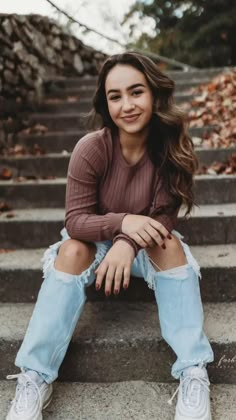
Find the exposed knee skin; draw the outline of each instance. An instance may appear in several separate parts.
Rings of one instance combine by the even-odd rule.
[[[188,264],[181,244],[178,238],[172,234],[172,240],[167,239],[165,240],[166,250],[163,249],[159,246],[155,246],[152,248],[147,248],[146,251],[150,257],[158,267],[162,270],[166,270],[183,265]]]
[[[69,274],[79,274],[88,268],[92,263],[94,259],[96,251],[96,246],[92,243],[87,243],[73,239],[69,239],[61,244],[54,266],[57,270],[65,272]]]

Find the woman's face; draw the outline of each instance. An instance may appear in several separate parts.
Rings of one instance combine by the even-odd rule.
[[[143,73],[130,65],[120,65],[118,64],[110,70],[106,78],[105,87],[107,102],[110,115],[114,123],[118,128],[120,133],[138,134],[143,132],[149,124],[153,111],[153,95],[149,86]]]

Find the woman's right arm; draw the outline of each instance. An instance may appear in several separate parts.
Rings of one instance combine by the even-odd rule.
[[[115,235],[120,233],[122,221],[126,213],[108,213],[104,215],[98,215],[98,192],[99,180],[103,173],[106,165],[106,153],[101,144],[94,133],[91,138],[80,139],[72,153],[68,169],[66,193],[66,203],[65,226],[70,237],[73,239],[88,241],[95,241],[112,240]]]

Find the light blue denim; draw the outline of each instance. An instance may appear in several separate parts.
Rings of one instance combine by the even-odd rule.
[[[36,304],[23,341],[15,360],[15,365],[25,370],[31,369],[38,372],[48,384],[52,382],[58,377],[58,370],[64,358],[78,320],[84,307],[86,300],[85,288],[93,283],[95,279],[94,270],[100,263],[112,245],[112,241],[95,242],[97,249],[94,260],[90,267],[79,275],[64,273],[55,269],[54,262],[62,242],[70,238],[65,228],[61,232],[62,240],[52,245],[46,250],[42,260],[43,266],[44,280],[40,289]],[[200,270],[198,264],[192,255],[188,246],[182,241],[182,237],[177,231],[172,231],[179,239],[183,247],[187,261],[186,265],[163,271],[157,271],[153,266],[145,250],[140,250],[132,265],[131,275],[144,278],[150,288],[154,290],[157,305],[162,336],[175,352],[177,358],[171,369],[171,373],[174,378],[178,379],[184,369],[190,366],[201,364],[205,364],[214,360],[214,355],[209,342],[203,330],[203,323],[204,319],[199,284]]]

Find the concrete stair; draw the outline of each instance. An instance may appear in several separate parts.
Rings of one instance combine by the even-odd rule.
[[[81,79],[73,78],[48,80],[45,86],[46,96],[44,103],[30,113],[22,113],[22,118],[47,126],[48,130],[45,134],[21,134],[16,141],[30,148],[36,143],[45,150],[46,154],[42,156],[9,157],[1,159],[1,165],[13,171],[14,180],[0,182],[0,195],[14,210],[0,215],[1,247],[10,251],[0,254],[0,313],[2,322],[0,328],[0,412],[5,414],[10,399],[14,394],[15,384],[4,381],[6,375],[17,371],[13,361],[22,340],[42,282],[41,261],[44,250],[51,244],[60,240],[60,231],[63,226],[66,176],[70,155],[76,143],[85,134],[83,113],[89,111],[97,78],[88,77]],[[173,419],[175,402],[171,408],[167,403],[177,386],[170,374],[170,368],[176,357],[161,336],[157,311],[153,291],[149,290],[144,279],[132,278],[130,288],[117,296],[105,297],[103,290],[96,292],[94,285],[87,289],[87,302],[60,370],[59,379],[55,384],[54,402],[46,410],[44,419],[112,420]],[[205,317],[204,328],[211,342],[215,355],[215,361],[207,366],[211,383],[211,392],[213,420],[234,420],[236,416],[235,396],[236,388],[236,228],[236,176],[207,176],[195,177],[196,197],[200,207],[195,209],[190,220],[179,219],[177,228],[183,235],[201,266],[202,278],[200,285]],[[180,103],[193,98],[192,87],[209,81],[223,69],[214,69],[189,72],[169,72],[176,81],[176,101]],[[201,164],[208,164],[215,160],[224,161],[235,149],[196,149]],[[191,129],[191,135],[200,137],[215,127],[208,127]],[[35,180],[16,180],[20,177],[36,177]]]
[[[49,131],[42,134],[28,134],[26,135],[22,134],[18,136],[18,143],[32,148],[34,144],[38,144],[41,147],[48,153],[60,153],[64,150],[71,152],[79,139],[87,132],[81,129],[79,130],[62,132],[60,131]],[[210,132],[216,127],[212,126],[204,126],[204,128],[198,127],[189,129],[192,136],[202,137],[206,133]],[[221,154],[227,152],[227,149],[218,150],[212,148],[212,152]],[[197,151],[198,154],[204,151],[209,152],[211,151],[211,149],[204,149],[198,148]]]
[[[42,282],[41,261],[42,256],[46,248],[24,249],[21,248],[2,256],[0,253],[0,302],[35,302],[40,287]],[[235,282],[236,268],[234,259],[236,251],[236,244],[222,245],[191,246],[192,253],[199,262],[203,279],[200,283],[202,298],[205,302],[234,302],[236,299],[236,284]],[[150,302],[154,301],[154,294],[146,285],[143,279],[136,278],[131,281],[130,287],[125,291],[121,290],[119,300],[124,301],[133,302],[137,301]],[[104,290],[96,292],[94,285],[87,289],[87,297],[89,301],[100,301],[105,299]],[[113,295],[108,299],[117,301],[117,297]]]
[[[78,323],[68,350],[60,370],[60,380],[65,381],[96,382],[107,382],[137,380],[168,382],[175,381],[170,374],[170,367],[175,362],[175,357],[172,351],[162,338],[160,332],[156,303],[152,302],[145,303],[141,302],[120,302],[118,298],[116,301],[87,302],[86,307]],[[236,322],[235,302],[219,303],[204,303],[205,325],[204,329],[212,345],[215,355],[215,362],[209,364],[208,370],[212,383],[235,383],[235,371],[229,361],[234,357],[236,350],[236,331],[234,327]],[[1,359],[5,361],[0,367],[0,374],[3,378],[12,368],[12,362],[23,338],[27,325],[33,309],[33,305],[29,303],[1,303],[0,310],[2,324],[1,328],[0,353]]]
[[[171,384],[155,382],[139,381],[122,381],[124,382],[104,383],[66,383],[56,382],[54,385],[54,393],[53,400],[49,407],[44,411],[44,419],[47,420],[116,420],[173,420],[175,408],[174,403],[171,407],[167,402],[173,394],[176,388],[176,384]],[[213,420],[235,420],[236,415],[235,400],[236,385],[223,384],[213,384],[211,387],[211,399],[213,416]],[[0,402],[1,413],[5,413],[11,398],[14,393],[15,384],[2,382],[0,385],[0,393],[2,398]]]
[[[64,209],[52,208],[41,208],[39,209],[20,209],[14,210],[14,217],[9,217],[4,212],[0,219],[1,234],[5,247],[14,249],[25,248],[45,247],[50,243],[60,240],[59,231],[62,229],[64,220]],[[236,230],[232,228],[235,224],[236,220],[236,207],[234,203],[227,204],[203,205],[198,208],[196,207],[189,221],[180,217],[176,228],[184,235],[185,239],[190,245],[211,244],[227,244],[236,242]]]
[[[47,177],[52,176],[61,177],[66,176],[70,155],[65,149],[62,153],[50,153],[45,155],[35,156],[29,155],[25,155],[18,157],[3,157],[1,160],[3,166],[8,169],[12,172],[14,177],[24,176],[43,177]],[[221,161],[225,161],[232,154],[230,153],[236,152],[236,148],[222,149],[215,149],[211,150],[211,149],[206,150],[202,149],[198,150],[198,154],[201,165],[207,165],[212,162],[216,160]]]
[[[11,205],[15,208],[39,208],[47,207],[51,208],[64,206],[66,186],[66,177],[62,178],[53,179],[41,179],[20,181],[14,180],[4,181],[0,181],[0,191],[1,197],[5,199]],[[236,201],[236,191],[235,187],[236,177],[235,175],[220,175],[216,176],[212,175],[201,175],[195,177],[195,193],[198,204],[216,204],[231,203],[232,201]],[[22,164],[22,172],[20,169],[21,177],[30,173],[36,177],[38,173],[32,163],[32,171],[26,168]],[[63,171],[64,167],[57,166],[58,170]],[[43,164],[40,172],[43,173]]]

